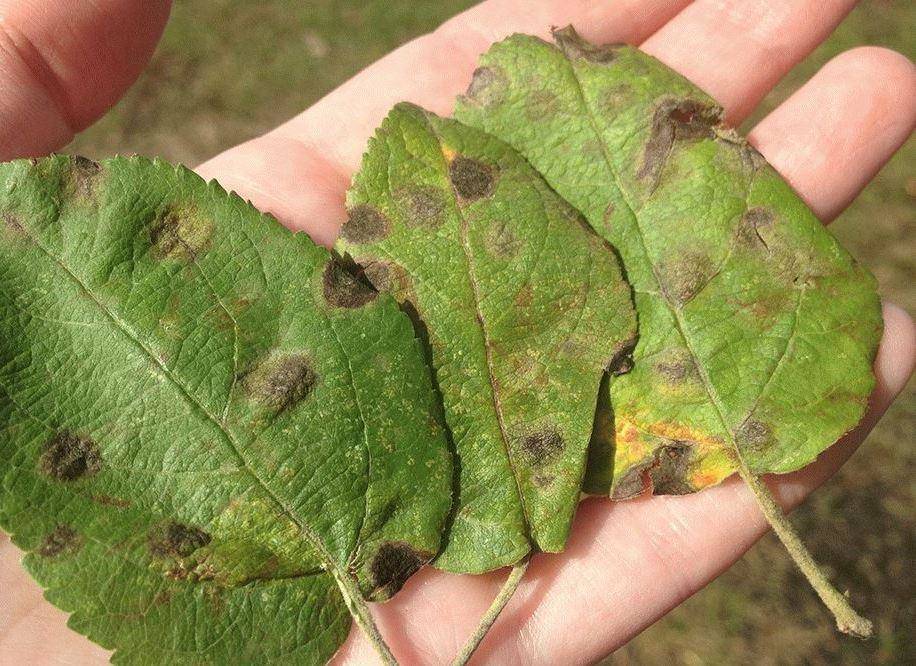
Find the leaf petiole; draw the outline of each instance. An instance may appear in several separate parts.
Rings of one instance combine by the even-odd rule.
[[[805,546],[771,493],[762,480],[749,469],[742,459],[738,461],[739,473],[753,493],[767,520],[796,564],[825,605],[834,615],[839,631],[861,638],[868,638],[872,636],[873,630],[872,622],[861,616],[853,609],[845,595],[841,593],[833,586]]]
[[[465,666],[474,653],[516,591],[528,567],[531,555],[529,553],[512,568],[508,577],[496,597],[463,647],[461,651],[452,662],[452,666]]]

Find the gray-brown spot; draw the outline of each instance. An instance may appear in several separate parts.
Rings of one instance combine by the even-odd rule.
[[[409,275],[403,267],[393,262],[384,260],[370,260],[363,264],[363,274],[376,290],[392,294],[399,301],[412,297],[412,283]]]
[[[449,176],[455,190],[464,201],[472,201],[491,195],[494,185],[495,179],[493,167],[474,159],[459,155],[452,160],[449,167]]]
[[[523,246],[524,241],[515,234],[507,221],[500,219],[492,221],[486,232],[485,239],[485,245],[488,250],[493,256],[504,259],[514,258],[519,253]]]
[[[695,363],[691,357],[685,355],[683,356],[677,356],[658,361],[654,366],[654,370],[661,375],[667,383],[674,384],[680,384],[686,381],[691,380],[698,379],[699,375]]]
[[[363,244],[376,242],[386,237],[389,231],[389,223],[386,217],[377,209],[363,203],[351,209],[347,220],[343,225],[340,231],[340,235],[344,240],[356,244]]]
[[[556,429],[549,427],[539,431],[533,432],[522,437],[520,444],[521,450],[529,462],[535,466],[542,466],[554,460],[565,448],[565,443],[561,435]]]
[[[555,480],[555,475],[549,474],[537,474],[532,477],[533,484],[539,488],[545,488],[550,486]]]
[[[294,354],[265,361],[245,377],[245,386],[251,396],[279,414],[302,402],[312,394],[318,381],[318,376],[309,357],[303,354]]]
[[[508,87],[508,80],[502,69],[496,66],[490,65],[477,68],[473,74],[471,82],[462,100],[486,108],[494,106],[504,101]]]
[[[404,220],[408,227],[434,229],[440,226],[444,220],[447,206],[445,193],[433,186],[420,185],[407,188],[401,188],[394,195],[404,214]]]
[[[11,232],[15,235],[18,236],[24,235],[25,231],[18,217],[17,217],[11,213],[4,213],[2,217],[2,222],[5,229]]]
[[[655,455],[655,463],[649,468],[649,475],[655,494],[666,495],[677,495],[690,493],[695,490],[687,480],[690,464],[694,455],[693,446],[695,442],[683,441],[675,441],[660,448]]]
[[[643,162],[637,173],[638,178],[646,180],[654,187],[660,176],[663,167],[675,142],[681,140],[692,140],[715,137],[714,128],[721,122],[722,116],[721,108],[691,99],[665,99],[656,107],[648,139],[644,151]]]
[[[70,175],[70,186],[73,192],[77,197],[87,199],[91,198],[95,192],[95,186],[102,169],[101,165],[94,161],[82,156],[77,155],[72,157]]]
[[[159,557],[183,558],[189,556],[197,550],[209,544],[212,539],[210,535],[199,528],[172,521],[156,529],[149,535],[148,546],[152,555]]]
[[[56,434],[43,445],[39,460],[39,468],[44,474],[58,481],[73,481],[96,474],[100,470],[102,461],[97,447],[93,441],[87,437],[82,437],[65,429]]]
[[[774,214],[766,208],[758,207],[747,210],[740,220],[736,232],[736,240],[741,244],[747,246],[762,246],[767,249],[768,244],[761,233],[772,227],[774,222]]]
[[[201,215],[194,207],[176,206],[168,206],[157,214],[150,225],[150,241],[154,257],[159,260],[166,259],[177,259],[187,261],[193,261],[209,247],[213,232],[213,222]]]
[[[94,494],[91,496],[93,501],[104,506],[110,506],[118,508],[129,508],[131,505],[131,501],[105,494]]]
[[[38,554],[43,557],[54,557],[66,553],[71,554],[77,552],[82,546],[82,539],[76,531],[68,525],[60,524],[50,533],[46,536],[37,550]]]
[[[695,297],[709,282],[714,276],[714,269],[711,260],[707,255],[691,252],[667,261],[659,267],[659,278],[662,289],[670,303],[681,307]]]
[[[370,596],[375,600],[383,600],[392,596],[400,590],[406,581],[430,559],[429,554],[419,552],[407,543],[403,542],[385,542],[379,547],[369,566],[369,570],[374,588]]]
[[[325,300],[333,307],[346,308],[356,308],[361,307],[377,298],[378,292],[349,273],[339,260],[333,259],[328,262],[325,268],[322,279],[322,289]]]
[[[609,64],[615,60],[618,51],[624,46],[620,44],[598,45],[592,44],[580,37],[571,25],[565,28],[554,30],[553,35],[558,45],[566,56],[570,59],[582,59],[599,64]]]
[[[753,454],[758,454],[764,452],[773,439],[772,431],[770,426],[758,420],[749,417],[735,432],[736,443],[740,451]]]
[[[558,114],[560,103],[558,97],[553,93],[547,90],[535,90],[528,95],[526,99],[524,112],[528,120],[535,122],[540,122],[551,119]]]

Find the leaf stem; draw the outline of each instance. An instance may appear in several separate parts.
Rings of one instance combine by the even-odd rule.
[[[529,553],[512,568],[508,577],[496,597],[463,647],[461,651],[452,662],[452,666],[465,666],[476,650],[516,591],[525,573],[530,561],[531,554]]]
[[[739,473],[753,493],[767,520],[796,564],[825,605],[833,613],[839,631],[861,638],[870,638],[873,632],[873,625],[869,620],[859,615],[850,605],[848,599],[833,586],[804,545],[783,511],[763,481],[749,469],[743,461],[739,459]]]
[[[398,663],[380,632],[365,601],[352,581],[343,579],[337,573],[333,572],[334,577],[343,596],[349,611],[370,642],[385,666],[398,666]]]

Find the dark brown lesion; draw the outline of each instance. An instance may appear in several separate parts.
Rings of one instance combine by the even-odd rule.
[[[495,181],[495,168],[478,160],[461,155],[457,155],[449,164],[449,178],[456,192],[462,200],[468,202],[480,199],[491,195],[494,189]]]
[[[307,399],[313,392],[318,382],[319,378],[311,358],[305,354],[290,354],[264,361],[244,376],[243,383],[248,393],[256,400],[278,414],[285,412]]]
[[[752,417],[748,417],[735,431],[735,439],[737,447],[742,454],[759,454],[767,450],[774,440],[773,436],[772,429],[769,425]]]
[[[696,456],[696,443],[688,440],[670,440],[665,444],[659,447],[654,451],[651,458],[642,464],[634,466],[618,479],[614,481],[611,495],[612,499],[620,500],[627,499],[648,493],[663,495],[678,495],[691,493],[697,490],[688,480],[692,464]]]
[[[362,307],[377,298],[378,292],[370,286],[359,279],[348,271],[341,261],[335,258],[330,260],[325,267],[322,277],[322,292],[327,303],[333,307],[350,309]]]
[[[367,596],[372,599],[378,601],[388,599],[399,591],[407,580],[427,562],[431,559],[432,554],[419,551],[406,542],[399,541],[383,542],[376,552],[369,566],[369,571],[373,588]]]
[[[79,435],[68,430],[63,430],[52,437],[44,443],[39,459],[39,468],[42,473],[58,481],[69,482],[92,476],[100,471],[102,464],[102,460],[97,446],[93,440],[88,437]]]
[[[536,467],[543,466],[555,460],[566,448],[565,442],[561,434],[554,427],[547,427],[537,431],[531,432],[521,437],[519,445],[521,451],[529,463]]]
[[[58,556],[62,554],[72,554],[78,551],[83,545],[83,539],[71,526],[63,524],[58,524],[55,529],[46,536],[36,551],[38,555],[48,558]]]
[[[94,195],[98,178],[102,172],[102,166],[98,163],[88,158],[78,155],[71,157],[71,168],[69,174],[69,181],[68,185],[74,197],[90,200]]]
[[[376,208],[367,204],[361,204],[350,209],[348,218],[341,228],[340,235],[345,241],[356,244],[363,244],[377,242],[385,238],[390,230],[390,224],[386,216]]]
[[[571,25],[561,29],[553,29],[553,37],[562,51],[568,59],[583,59],[596,64],[608,64],[616,60],[618,53],[624,44],[595,45],[580,37]]]
[[[774,212],[762,207],[754,207],[747,210],[740,219],[735,232],[735,241],[739,244],[746,247],[762,247],[768,250],[768,244],[762,233],[773,227],[775,220]]]
[[[657,184],[662,170],[676,141],[688,141],[715,137],[717,127],[721,124],[723,116],[721,108],[713,104],[688,98],[684,99],[675,99],[665,98],[657,105],[654,113],[649,135],[645,145],[643,161],[637,172],[637,178],[647,182],[653,190]]]
[[[147,542],[150,553],[154,556],[160,558],[184,558],[189,556],[199,549],[205,547],[212,541],[212,537],[202,529],[175,521],[171,521],[155,529],[149,534]]]

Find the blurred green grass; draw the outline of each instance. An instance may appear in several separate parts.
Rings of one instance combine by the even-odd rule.
[[[610,664],[916,664],[916,577],[916,532],[913,434],[916,430],[916,392],[909,388],[845,469],[792,517],[814,553],[838,582],[851,588],[856,604],[876,622],[878,637],[866,643],[837,635],[829,618],[772,535],[765,538],[727,573],[610,658]],[[116,152],[154,154],[191,164],[264,131],[301,110],[381,55],[474,3],[470,0],[315,0],[305,3],[282,0],[176,0],[172,19],[151,67],[123,101],[101,121],[76,139],[67,150],[97,157]],[[908,235],[916,208],[916,142],[911,140],[832,227],[843,243],[877,275],[884,296],[916,312],[916,263]],[[756,117],[774,107],[835,54],[863,44],[885,45],[916,58],[916,2],[864,1],[829,39],[767,97]]]

